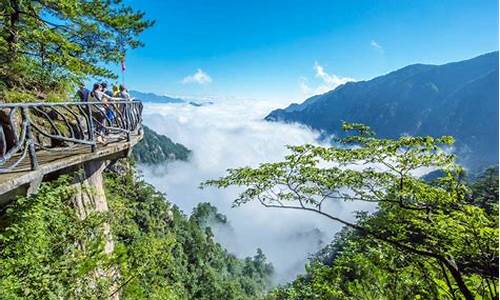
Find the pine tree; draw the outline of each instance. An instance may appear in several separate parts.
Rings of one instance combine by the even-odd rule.
[[[44,0],[37,1],[17,0],[0,0],[0,101],[14,101],[38,99],[45,99],[58,96],[63,97],[73,88],[76,83],[90,76],[94,77],[113,78],[117,77],[107,66],[123,60],[127,50],[139,47],[143,45],[137,36],[154,23],[144,18],[144,13],[136,11],[119,0]]]

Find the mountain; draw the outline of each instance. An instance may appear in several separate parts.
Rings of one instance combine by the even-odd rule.
[[[434,136],[451,135],[456,138],[455,150],[461,162],[472,169],[498,163],[498,143],[499,83],[498,52],[492,52],[468,60],[440,65],[414,64],[368,81],[348,82],[327,93],[311,97],[300,104],[293,104],[286,108],[272,111],[265,120],[301,123],[330,134],[343,135],[340,130],[342,121],[366,123],[379,135],[384,137],[395,138],[405,134],[414,135],[430,135]]]
[[[205,102],[201,102],[191,101],[187,104],[197,107],[200,107],[209,105],[213,105],[215,103],[210,101]]]
[[[159,103],[182,103],[186,102],[183,99],[170,97],[166,96],[157,95],[153,93],[146,93],[138,91],[133,90],[129,91],[129,92],[132,97],[142,101],[144,102]]]
[[[132,152],[133,156],[139,163],[148,164],[156,164],[169,161],[178,160],[188,160],[191,153],[191,151],[181,144],[175,143],[168,137],[159,134],[144,125],[144,135],[143,140],[134,147]]]

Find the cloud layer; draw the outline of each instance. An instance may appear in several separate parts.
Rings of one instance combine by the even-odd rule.
[[[178,162],[154,168],[141,167],[145,179],[167,194],[167,198],[189,214],[197,203],[207,201],[218,207],[221,212],[227,215],[234,231],[215,229],[216,239],[239,257],[254,255],[257,247],[261,248],[275,266],[278,282],[290,281],[300,272],[304,272],[304,264],[307,257],[318,250],[333,238],[334,233],[340,229],[340,225],[314,214],[278,209],[268,209],[256,204],[249,204],[239,208],[231,208],[231,204],[241,190],[237,188],[222,190],[211,188],[204,190],[198,188],[200,182],[224,175],[226,169],[243,166],[256,166],[261,162],[282,160],[287,151],[285,145],[296,145],[308,143],[316,143],[319,133],[311,131],[302,126],[265,122],[261,119],[276,106],[269,103],[256,101],[228,101],[224,103],[217,102],[213,105],[198,107],[187,105],[165,105],[145,104],[144,121],[146,125],[193,150],[193,156],[190,162]],[[335,203],[331,206],[339,214],[353,220],[352,210],[362,208]]]
[[[182,81],[183,84],[195,83],[200,84],[207,84],[212,82],[212,78],[206,73],[201,69],[197,69],[197,70],[194,74],[184,77]]]

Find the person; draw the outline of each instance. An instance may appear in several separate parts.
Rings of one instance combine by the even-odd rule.
[[[113,97],[113,93],[109,90],[107,88],[107,83],[104,82],[100,84],[100,89],[97,90],[96,93],[98,95],[99,101],[106,103],[109,101],[114,101],[121,100]],[[108,122],[110,126],[111,126],[116,116],[114,110],[114,105],[110,103],[104,106],[104,112],[106,119]]]
[[[119,86],[119,92],[118,97],[123,100],[132,100],[125,86],[121,84]],[[126,112],[126,108],[127,106],[126,104],[122,104],[121,106],[120,104],[120,111],[123,116],[125,116]]]
[[[100,102],[102,99],[101,85],[99,83],[95,83],[93,86],[93,88],[88,97],[88,100],[91,102]]]
[[[119,88],[119,97],[123,99],[130,100],[131,100],[131,98],[125,86],[124,85],[120,85]]]
[[[114,97],[113,96],[113,95],[112,91],[108,90],[107,85],[107,84],[108,83],[105,82],[101,83],[102,92],[110,98]]]
[[[87,102],[89,98],[90,91],[86,88],[84,83],[82,81],[79,86],[79,88],[77,92],[77,100],[78,98],[80,102]]]
[[[106,118],[106,109],[99,105],[95,105],[97,112],[93,113],[94,117],[97,122],[95,125],[95,129],[97,134],[96,139],[98,143],[104,143],[103,135],[107,132],[104,126],[104,122]],[[101,102],[102,96],[101,86],[98,82],[93,85],[92,91],[89,93],[88,102]]]
[[[120,92],[119,88],[115,83],[112,87],[112,96],[115,97],[120,98]]]

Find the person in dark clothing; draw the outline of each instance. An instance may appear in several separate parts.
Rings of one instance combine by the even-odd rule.
[[[84,83],[81,83],[79,88],[77,92],[77,100],[78,98],[80,102],[87,102],[89,97],[90,91],[85,87]]]
[[[95,83],[93,87],[92,92],[89,93],[88,100],[89,98],[91,102],[98,102],[102,101],[102,94],[101,90],[102,88],[100,84],[99,83]]]
[[[101,94],[101,98],[100,101],[105,102],[116,100],[113,96],[113,95],[112,91],[107,89],[107,83],[104,82],[100,84],[101,90],[100,89]],[[105,115],[107,120],[110,124],[110,127],[113,122],[116,116],[113,110],[113,104],[109,104],[105,106]]]
[[[113,92],[107,88],[107,84],[108,83],[105,82],[101,83],[102,92],[108,96],[111,97],[113,97]]]

